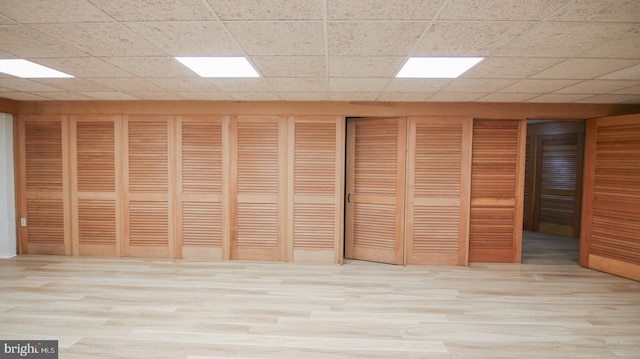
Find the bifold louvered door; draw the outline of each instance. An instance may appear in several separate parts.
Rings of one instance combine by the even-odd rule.
[[[232,157],[231,172],[231,228],[230,249],[231,259],[252,260],[284,261],[286,256],[286,237],[287,147],[287,118],[279,116],[238,116],[236,121],[232,121],[230,131]]]
[[[522,226],[522,201],[525,134],[526,124],[524,120],[483,120],[475,119],[473,130],[470,225],[469,242],[469,262],[519,263],[521,256]]]
[[[396,264],[404,264],[404,208],[405,186],[406,132],[406,118],[357,118],[348,120],[347,135],[347,202],[346,207],[345,256],[349,258]]]
[[[67,255],[71,254],[71,227],[70,223],[71,217],[70,206],[68,202],[70,187],[68,164],[69,153],[67,145],[68,127],[68,121],[66,116],[31,116],[21,115],[19,125],[20,186],[22,195],[19,202],[21,217],[27,221],[20,228],[20,254],[48,254]]]
[[[170,147],[172,142],[170,127],[173,123],[173,117],[160,115],[131,115],[124,118],[123,140],[125,153],[123,157],[125,174],[124,179],[125,198],[124,207],[124,255],[132,257],[165,258],[173,258],[175,249],[170,245],[170,241],[173,237],[174,225],[170,190],[174,176],[171,167]]]
[[[120,176],[121,170],[121,116],[72,116],[71,121],[71,162],[73,179],[72,183],[73,251],[73,255],[113,257],[121,255],[122,248],[120,239],[122,231],[122,219],[121,180]]]
[[[228,173],[229,169],[228,140],[229,116],[179,116],[177,122],[177,152],[178,186],[177,213],[178,217],[177,244],[182,258],[197,259],[228,259],[228,245],[229,211],[224,209],[228,207]]]
[[[289,154],[288,237],[293,242],[289,244],[288,260],[298,262],[331,263],[342,263],[343,229],[344,157],[344,117],[305,117],[295,116],[288,119],[289,145]]]
[[[406,264],[466,265],[468,257],[468,233],[471,156],[472,120],[467,118],[430,118],[410,117],[408,121],[407,201],[406,226]]]
[[[580,264],[590,268],[637,280],[640,280],[640,211],[640,115],[624,116],[588,120],[585,144],[585,157],[580,258]]]

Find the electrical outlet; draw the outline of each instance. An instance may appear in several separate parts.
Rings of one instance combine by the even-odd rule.
[[[20,221],[21,225],[21,227],[26,227],[27,225],[27,219],[23,217],[22,217]]]

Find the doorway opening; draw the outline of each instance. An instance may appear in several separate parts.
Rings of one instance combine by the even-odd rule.
[[[585,121],[564,121],[531,120],[527,121],[527,133],[524,196],[522,263],[551,264],[577,264],[579,256],[583,171]]]

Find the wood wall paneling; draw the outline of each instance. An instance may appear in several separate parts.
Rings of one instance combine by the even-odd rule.
[[[343,214],[344,174],[345,122],[344,117],[291,116],[288,123],[289,139],[289,149],[288,234],[290,240],[287,259],[298,262],[329,263],[342,263],[343,255]]]
[[[525,141],[524,134],[526,126],[525,121],[487,120],[476,120],[474,122],[472,164],[470,229],[469,240],[469,262],[478,262],[519,263],[521,258],[522,224],[522,188],[524,160],[523,154]]]
[[[430,118],[410,117],[409,120],[408,139],[407,187],[406,260],[408,264],[468,265],[468,223],[469,219],[472,130],[472,120],[467,118]]]
[[[358,118],[348,119],[347,136],[347,190],[345,256],[350,258],[397,264],[404,264],[404,217],[406,142],[406,118]]]
[[[640,228],[637,219],[640,214],[640,114],[620,117],[588,120],[586,142],[585,173],[583,204],[583,216],[581,239],[581,264],[590,268],[603,271],[640,281],[640,242],[638,235]]]

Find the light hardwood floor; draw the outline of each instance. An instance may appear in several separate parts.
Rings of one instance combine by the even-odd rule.
[[[544,252],[545,244],[524,242],[533,252],[524,256],[524,265],[477,264],[467,267],[396,266],[347,260],[344,266],[238,262],[214,262],[79,258],[55,256],[21,256],[0,261],[0,339],[59,339],[62,358],[174,358],[197,359],[226,358],[596,358],[640,358],[640,283],[579,267],[569,257],[536,255],[535,249]]]

